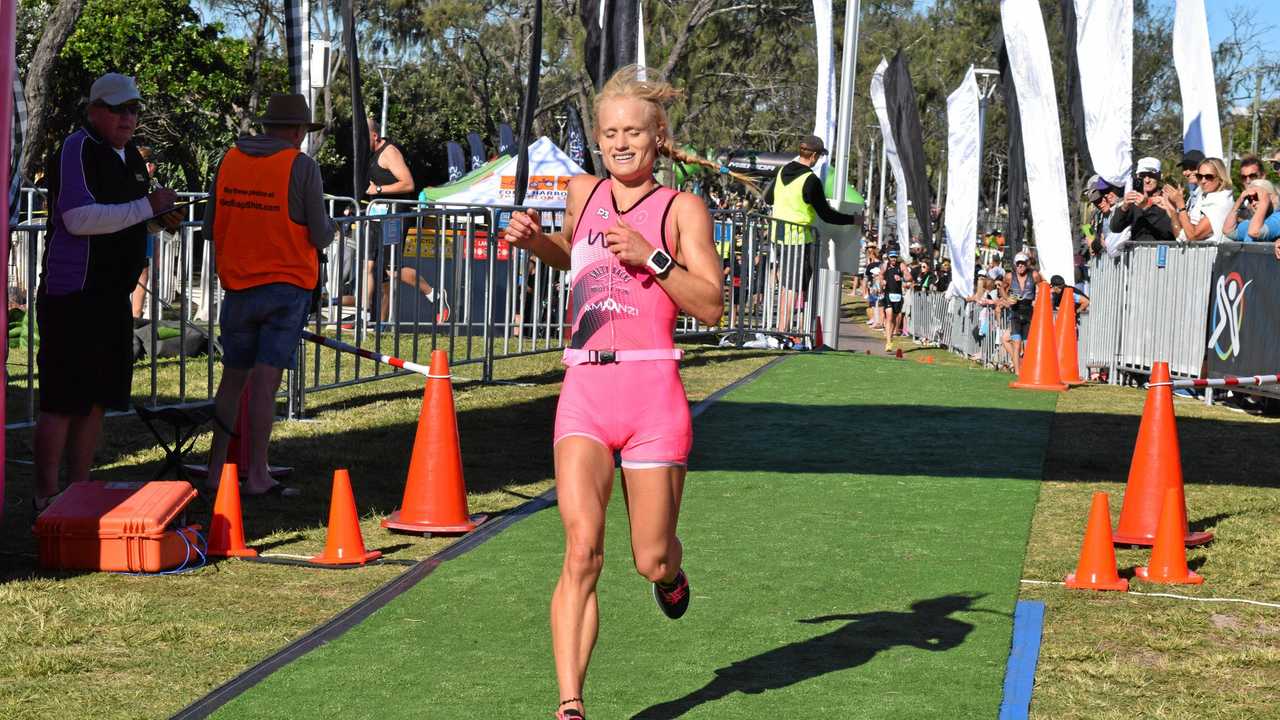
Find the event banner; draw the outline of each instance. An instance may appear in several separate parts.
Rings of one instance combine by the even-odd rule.
[[[885,93],[884,78],[889,62],[883,58],[871,78],[869,91],[881,131],[885,157],[894,177],[896,191],[895,208],[895,235],[902,248],[906,247],[910,238],[908,214],[907,184],[890,124]],[[885,241],[888,236],[883,227],[877,227],[881,241]]]
[[[948,150],[946,209],[944,216],[945,228],[951,257],[961,259],[953,263],[953,278],[947,292],[951,295],[966,298],[974,293],[974,263],[964,260],[975,256],[979,183],[973,181],[981,175],[981,162],[979,145],[980,123],[979,91],[973,66],[969,66],[962,84],[947,98]]]
[[[1070,217],[1061,138],[1061,129],[1049,48],[1039,3],[1016,0],[1000,0],[1002,28],[1020,111],[1026,170],[1035,243],[1042,276],[1073,278],[1072,223]]]
[[[1268,243],[1266,247],[1225,245],[1220,247],[1212,273],[1208,313],[1206,360],[1209,377],[1238,376],[1276,373],[1280,368],[1280,333],[1275,333],[1275,318],[1280,315],[1280,276],[1277,272],[1277,261]]]
[[[1176,0],[1172,46],[1173,58],[1179,81],[1182,105],[1184,133],[1183,150],[1199,149],[1208,157],[1223,158],[1223,150],[1211,45],[1208,32],[1204,0]]]
[[[1074,56],[1078,59],[1079,87],[1083,111],[1084,129],[1092,163],[1092,170],[1115,186],[1124,187],[1129,183],[1132,166],[1132,134],[1131,127],[1133,72],[1133,0],[1073,0],[1076,16],[1076,44]]]

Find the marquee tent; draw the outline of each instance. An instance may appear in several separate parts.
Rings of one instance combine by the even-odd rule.
[[[424,189],[419,198],[427,202],[473,206],[508,206],[514,204],[514,194],[517,159],[511,156],[500,156],[453,183]],[[587,173],[548,138],[544,136],[528,147],[530,164],[528,189],[524,206],[548,209],[563,209],[567,198],[567,188],[570,177]]]

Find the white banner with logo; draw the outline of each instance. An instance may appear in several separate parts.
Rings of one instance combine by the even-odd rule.
[[[1002,27],[1019,106],[1033,227],[1034,245],[1037,251],[1041,274],[1047,279],[1056,274],[1068,279],[1074,276],[1072,233],[1061,141],[1061,128],[1049,49],[1039,4],[1022,0],[1001,0]]]
[[[888,116],[884,87],[884,75],[888,65],[887,60],[882,58],[871,79],[870,93],[881,131],[885,156],[894,178],[896,190],[895,202],[896,218],[895,227],[900,248],[904,250],[908,247],[910,236],[908,214],[908,201],[906,179],[897,150]],[[888,237],[883,228],[877,228],[882,241]]]
[[[1204,0],[1176,0],[1172,47],[1175,67],[1178,75],[1182,102],[1184,135],[1183,150],[1199,149],[1208,157],[1223,158],[1223,150],[1217,101],[1217,92],[1205,11]]]
[[[1094,164],[1092,171],[1117,187],[1125,187],[1132,171],[1132,133],[1131,129],[1133,74],[1133,0],[1074,0],[1077,19],[1076,46],[1088,149]]]
[[[952,263],[952,280],[947,293],[966,299],[974,293],[974,262],[976,241],[979,185],[976,179],[980,177],[979,135],[980,130],[979,95],[974,69],[971,65],[962,83],[947,99],[947,115],[948,133],[947,156],[948,167],[946,188],[945,225]]]

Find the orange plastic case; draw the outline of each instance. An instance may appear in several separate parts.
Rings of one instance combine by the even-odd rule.
[[[198,494],[189,483],[181,481],[158,481],[154,482],[77,482],[68,487],[36,521],[35,532],[38,539],[40,567],[48,569],[97,570],[119,572],[160,572],[198,559],[191,547],[197,543],[197,526],[173,529],[168,526]]]

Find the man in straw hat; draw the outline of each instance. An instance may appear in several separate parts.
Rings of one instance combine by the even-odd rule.
[[[40,409],[34,436],[36,487],[32,505],[37,513],[43,511],[57,494],[59,470],[65,453],[68,483],[87,481],[106,409],[126,410],[129,406],[134,359],[130,294],[145,263],[148,223],[154,219],[172,229],[181,217],[169,212],[177,196],[171,189],[152,189],[147,167],[133,139],[144,106],[133,78],[109,72],[92,83],[84,124],[62,142],[47,166],[49,209],[48,238],[41,264],[36,314],[40,338],[37,365],[41,382]]]
[[[262,118],[263,134],[240,137],[220,162],[204,214],[204,233],[214,243],[216,268],[226,295],[219,313],[224,372],[215,397],[217,420],[209,461],[209,483],[218,483],[230,440],[228,430],[238,417],[240,396],[246,383],[250,385],[247,441],[251,459],[242,494],[290,496],[298,492],[275,481],[267,471],[267,445],[274,416],[274,402],[285,369],[295,367],[297,346],[319,279],[319,251],[328,245],[335,229],[324,207],[322,181],[318,163],[298,150],[308,132],[319,129],[302,94],[272,95]]]

